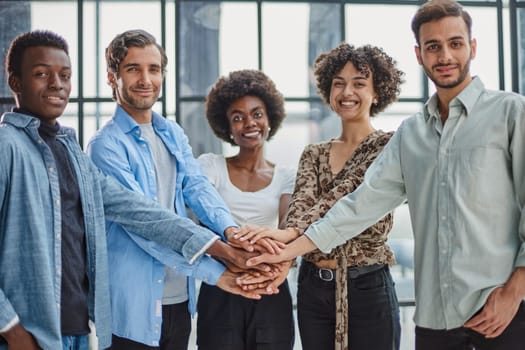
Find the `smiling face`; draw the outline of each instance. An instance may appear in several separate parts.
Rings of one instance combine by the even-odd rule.
[[[118,104],[134,118],[145,115],[151,115],[151,108],[157,100],[160,94],[163,78],[161,54],[158,48],[154,45],[148,45],[144,47],[129,47],[127,54],[118,67],[118,74],[109,72],[108,77],[111,86],[115,89]]]
[[[71,66],[69,57],[66,52],[58,48],[46,46],[36,46],[27,48],[23,55],[21,66],[21,77],[9,76],[9,82],[10,88],[14,92],[18,107],[39,117],[42,121],[54,124],[56,120],[63,112],[67,105],[71,89]]]
[[[372,105],[377,99],[373,85],[372,72],[366,77],[363,73],[359,72],[351,62],[348,62],[339,73],[333,77],[330,92],[330,105],[333,111],[337,113],[343,120],[357,120],[368,119],[370,115],[370,110]]]
[[[264,142],[268,137],[269,131],[269,121],[264,103],[260,98],[253,96],[245,96],[233,102],[229,107],[226,112],[227,117],[230,125],[231,134],[235,143],[242,148],[250,148],[263,146]]]
[[[434,83],[437,89],[457,90],[458,92],[468,85],[471,80],[470,69],[470,62],[475,57],[476,49],[476,41],[473,39],[469,39],[469,34],[467,26],[462,17],[448,16],[439,20],[428,22],[422,25],[419,30],[420,46],[416,46],[415,51],[419,64],[422,65],[427,75]]]

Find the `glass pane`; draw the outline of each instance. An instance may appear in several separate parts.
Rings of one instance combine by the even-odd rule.
[[[84,50],[84,96],[111,97],[111,89],[107,84],[106,62],[105,57],[105,50],[111,40],[118,34],[127,30],[139,28],[145,30],[154,35],[158,42],[161,43],[161,31],[160,22],[161,8],[159,2],[100,2],[98,9],[99,31],[98,33],[99,37],[97,42],[96,20],[97,12],[97,8],[95,2],[88,2],[84,4],[84,26],[83,30]],[[160,20],[145,21],[144,18],[156,18]]]
[[[77,15],[77,2],[49,1],[42,2],[38,1],[31,1],[31,29],[46,29],[55,32],[65,38],[69,45],[69,51],[73,72],[71,97],[78,97],[78,68]]]
[[[221,142],[213,133],[205,116],[204,107],[204,101],[200,102],[184,102],[180,104],[179,116],[180,124],[184,129],[186,134],[193,149],[193,153],[195,157],[203,153],[211,152],[216,153],[220,153],[221,147]]]
[[[417,6],[385,5],[346,5],[346,41],[357,46],[368,44],[384,48],[385,52],[396,60],[399,68],[405,73],[405,82],[401,87],[401,97],[419,97],[423,95],[421,83],[421,73],[414,54],[414,46],[415,40],[410,28],[410,24],[412,17],[417,9]],[[374,30],[370,25],[371,18],[376,23],[388,23],[388,30]]]
[[[285,96],[302,97],[309,95],[309,68],[307,59],[308,55],[309,12],[310,8],[308,4],[283,4],[263,3],[262,12],[262,68],[274,81],[279,89]]]
[[[465,7],[470,14],[473,22],[472,31],[472,35],[477,41],[477,51],[475,59],[472,60],[471,67],[471,72],[473,76],[478,75],[488,89],[499,90],[499,70],[498,39],[497,12],[496,8]]]
[[[219,49],[219,69],[220,75],[226,75],[232,71],[244,69],[258,69],[258,61],[257,8],[256,3],[228,3],[222,2],[220,10]]]
[[[525,9],[519,9],[517,15],[518,21],[517,25],[518,33],[518,54],[519,86],[519,90],[521,94],[525,94],[525,34]]]
[[[180,92],[180,96],[205,96],[209,88],[215,81],[218,75],[218,57],[219,25],[221,13],[219,3],[212,3],[204,1],[193,1],[180,3],[180,60],[179,64]]]

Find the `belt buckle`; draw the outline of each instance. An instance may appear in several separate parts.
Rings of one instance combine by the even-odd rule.
[[[319,278],[324,281],[329,282],[333,280],[334,278],[334,274],[332,270],[328,269],[319,268],[318,270]]]

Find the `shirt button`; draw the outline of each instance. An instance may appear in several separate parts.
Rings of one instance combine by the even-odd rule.
[[[444,283],[443,286],[443,288],[448,288],[448,284],[446,283]]]
[[[446,216],[443,215],[441,218],[443,221],[446,220]]]
[[[443,188],[446,184],[445,182],[441,182],[440,184]]]
[[[58,199],[56,199],[55,202],[56,205],[60,205],[60,200]]]
[[[157,281],[158,284],[161,284],[162,282],[161,278],[160,280],[159,278]]]
[[[448,252],[446,251],[448,250],[444,249],[440,252],[444,255]]]
[[[49,170],[50,173],[53,173],[54,172],[54,168],[52,167],[50,167]]]
[[[62,236],[58,233],[56,233],[56,237],[59,241],[61,237]]]

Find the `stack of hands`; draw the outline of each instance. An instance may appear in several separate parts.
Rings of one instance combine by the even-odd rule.
[[[287,243],[297,237],[297,231],[293,229],[280,230],[263,227],[244,226],[239,228],[230,227],[225,232],[227,242],[224,246],[224,251],[215,257],[226,265],[227,269],[217,282],[217,286],[225,291],[252,299],[259,299],[264,295],[277,294],[279,291],[278,287],[285,281],[289,270],[292,265],[292,260],[286,258],[286,254],[282,254]]]

